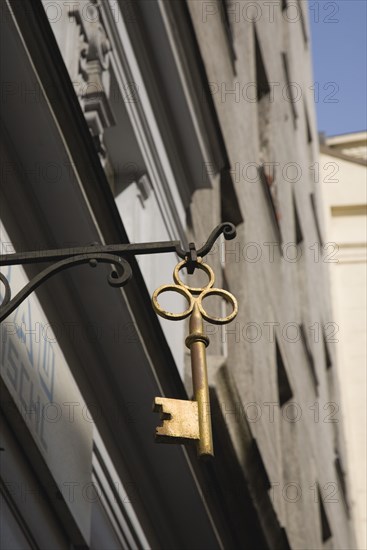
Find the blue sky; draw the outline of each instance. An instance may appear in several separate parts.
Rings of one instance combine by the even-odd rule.
[[[308,0],[309,17],[312,36],[312,50],[316,108],[319,131],[325,132],[327,136],[363,130],[367,130],[366,97],[367,92],[366,81],[366,52],[367,0]]]

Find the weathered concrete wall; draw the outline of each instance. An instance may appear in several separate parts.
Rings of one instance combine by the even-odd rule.
[[[318,141],[313,100],[309,33],[305,1],[298,4],[303,10],[306,39],[296,5],[284,13],[279,3],[258,2],[256,11],[253,2],[233,2],[229,15],[236,59],[234,72],[220,3],[192,0],[188,4],[207,73],[229,158],[240,209],[245,222],[237,227],[238,239],[226,243],[222,266],[231,292],[235,293],[240,305],[238,317],[230,326],[214,331],[208,353],[213,354],[212,365],[220,365],[219,354],[235,379],[241,400],[238,409],[247,414],[273,488],[274,506],[293,548],[354,548],[354,541],[334,463],[335,453],[339,454],[344,465],[340,407],[333,365],[327,370],[322,327],[332,322],[329,298],[329,284],[325,270],[327,259],[320,244],[310,194],[314,193],[318,203],[319,185],[316,175],[318,158]],[[219,186],[214,184],[213,191],[196,191],[191,209],[195,241],[202,242],[213,225],[220,222]],[[277,240],[263,187],[253,166],[262,162],[276,163],[271,190],[274,195],[283,244],[283,256],[279,252],[279,246],[271,245]],[[275,337],[278,342],[293,395],[280,409],[278,403],[278,388]],[[256,80],[255,28],[271,92],[258,102],[253,84]],[[333,538],[323,542],[316,482],[318,486]],[[315,367],[318,384],[314,383],[309,359],[303,346],[298,327],[302,322]],[[282,58],[283,51],[287,55],[289,79],[293,84],[295,119],[292,110]],[[303,239],[296,248],[295,202]],[[331,334],[335,325],[327,325],[329,355],[334,356]],[[256,21],[251,21],[251,8]]]

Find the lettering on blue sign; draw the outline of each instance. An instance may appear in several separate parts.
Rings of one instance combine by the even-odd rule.
[[[12,340],[10,339],[8,349],[8,364],[11,368],[8,367],[6,370],[7,377],[10,381],[16,392],[17,390],[18,370],[17,366],[18,356],[15,346]]]
[[[55,368],[55,355],[52,344],[46,340],[44,340],[43,360],[39,362],[39,375],[41,384],[50,402],[53,400],[54,374]]]
[[[47,444],[45,434],[45,407],[53,400],[55,376],[55,353],[52,343],[45,337],[41,338],[37,331],[41,324],[37,323],[32,327],[32,312],[30,299],[17,308],[11,321],[3,323],[1,330],[1,368],[4,378],[17,396],[20,410],[32,430],[36,435],[43,449],[47,452]],[[7,278],[10,282],[12,273],[9,267]],[[0,289],[0,295],[3,296],[3,289]],[[35,342],[39,346],[34,346]]]

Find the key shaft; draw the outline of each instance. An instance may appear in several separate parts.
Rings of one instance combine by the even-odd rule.
[[[209,340],[203,331],[203,320],[197,304],[195,304],[189,322],[190,333],[186,340],[186,346],[190,349],[192,374],[194,398],[198,405],[199,430],[200,438],[197,443],[198,456],[214,456],[212,436],[210,406],[206,354],[206,348],[209,344]]]

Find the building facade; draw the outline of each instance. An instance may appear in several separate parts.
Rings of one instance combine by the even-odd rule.
[[[339,341],[336,347],[339,378],[341,389],[341,401],[344,418],[348,465],[350,477],[352,514],[359,548],[366,548],[366,422],[362,419],[366,418],[366,258],[367,214],[366,210],[367,198],[366,192],[367,140],[366,131],[326,138],[320,145],[320,165],[323,176],[322,185],[327,239],[337,250],[336,262],[329,265],[334,316],[339,328]],[[359,417],[361,421],[355,422]]]
[[[151,308],[151,292],[170,281],[176,258],[171,254],[131,258],[133,278],[122,290],[106,285],[107,268],[80,266],[49,279],[2,324],[1,389],[2,442],[1,447],[2,544],[4,548],[252,548],[286,549],[355,548],[348,494],[348,481],[335,362],[335,324],[331,310],[325,264],[329,259],[319,204],[318,143],[315,123],[307,9],[304,2],[144,1],[103,0],[45,1],[6,0],[2,5],[2,182],[1,191],[2,253],[103,244],[175,240],[201,246],[216,225],[227,220],[237,227],[236,241],[219,241],[206,259],[215,271],[217,287],[230,290],[239,300],[239,314],[230,326],[205,326],[211,343],[207,350],[215,456],[210,462],[200,462],[192,446],[157,445],[152,437],[159,420],[150,410],[155,395],[187,399],[192,393],[189,359],[184,343],[187,325],[159,320]],[[14,292],[40,271],[40,264],[2,270]],[[223,303],[212,304],[213,312],[223,311]]]

